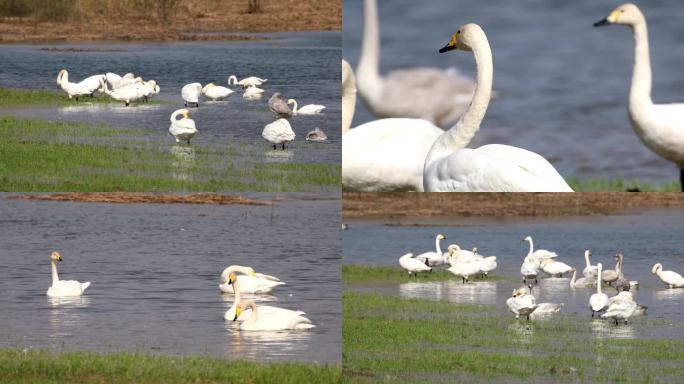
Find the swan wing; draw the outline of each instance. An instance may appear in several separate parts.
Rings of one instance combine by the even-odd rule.
[[[262,132],[262,137],[268,141],[275,144],[279,144],[285,142],[291,141],[295,139],[295,134],[291,127],[290,123],[285,119],[279,119],[265,126]]]

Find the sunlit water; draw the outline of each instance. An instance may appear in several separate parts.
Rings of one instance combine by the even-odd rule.
[[[272,148],[261,136],[262,128],[276,119],[267,106],[267,100],[275,92],[281,92],[285,98],[295,98],[300,107],[306,104],[321,104],[327,107],[322,115],[297,115],[290,120],[296,135],[295,141],[286,152],[288,156],[280,161],[340,163],[340,66],[341,34],[336,32],[307,33],[268,34],[271,40],[260,42],[202,42],[180,43],[92,44],[65,44],[7,45],[3,47],[0,87],[60,90],[54,79],[61,68],[67,68],[72,82],[94,74],[112,72],[122,75],[129,71],[146,79],[155,79],[162,90],[157,97],[164,102],[154,105],[85,105],[83,101],[59,108],[21,108],[3,112],[22,116],[94,123],[105,123],[120,127],[136,127],[157,132],[160,140],[167,140],[170,148],[174,141],[168,133],[170,115],[174,110],[184,107],[180,91],[183,85],[194,82],[227,86],[227,75],[236,74],[238,78],[257,76],[269,79],[261,88],[265,89],[265,96],[259,101],[247,101],[242,98],[243,89],[230,85],[236,92],[224,101],[200,101],[200,108],[190,108],[200,134],[193,139],[194,145],[227,144],[263,148],[263,161],[269,161]],[[311,143],[304,140],[307,133],[318,126],[329,137],[325,143]],[[86,52],[57,52],[40,50],[55,46],[59,48],[99,49],[104,51]]]
[[[456,66],[461,72],[474,78],[475,68],[472,54],[464,52],[438,53],[461,24],[472,22],[480,24],[486,32],[493,51],[494,65],[494,86],[503,96],[491,104],[486,117],[471,147],[492,143],[513,145],[534,151],[549,159],[563,176],[630,178],[660,182],[677,179],[677,169],[644,146],[634,133],[627,116],[627,105],[633,59],[633,38],[630,30],[625,26],[592,27],[593,23],[607,16],[621,2],[581,0],[570,2],[534,1],[511,2],[498,0],[484,2],[473,0],[434,0],[425,3],[406,0],[379,0],[381,47],[381,74],[394,69],[422,66],[445,68]],[[684,24],[678,16],[684,12],[684,3],[667,1],[648,1],[640,4],[648,22],[653,74],[653,98],[656,103],[684,102],[684,77],[681,70],[684,60],[681,38],[684,33]],[[362,32],[362,0],[344,0],[343,55],[356,69],[360,52]],[[354,125],[374,119],[361,104],[359,98]]]
[[[15,201],[0,199],[0,258],[2,265],[0,272],[0,347],[47,348],[58,350],[128,351],[170,354],[198,354],[260,361],[293,360],[336,364],[340,359],[340,277],[339,200],[333,195],[328,200],[299,200],[289,198],[272,206],[145,204],[116,204]],[[221,294],[218,288],[220,272],[230,264],[249,265],[261,272],[277,276],[288,284],[274,290],[272,295],[251,295],[257,302],[305,311],[317,328],[301,331],[263,332],[238,331],[237,323],[224,321],[223,314],[232,305],[233,295]],[[60,279],[92,282],[85,295],[74,299],[50,299],[45,294],[51,283],[50,253],[58,249],[65,260],[58,265]]]
[[[355,288],[405,297],[441,300],[458,303],[473,303],[494,305],[502,310],[502,315],[509,316],[505,302],[514,288],[522,286],[519,268],[529,248],[520,240],[527,235],[532,235],[536,249],[547,249],[558,253],[561,261],[577,268],[579,277],[585,265],[583,254],[585,249],[592,249],[592,265],[601,262],[607,270],[615,267],[613,255],[618,252],[624,253],[624,272],[627,279],[640,281],[640,289],[634,292],[637,303],[648,306],[648,319],[662,320],[662,327],[642,327],[637,324],[617,332],[601,323],[592,323],[593,334],[599,337],[657,337],[682,336],[679,328],[684,321],[684,289],[667,289],[657,276],[651,274],[651,268],[657,262],[663,263],[665,269],[684,273],[684,252],[682,248],[682,229],[684,225],[684,210],[652,211],[622,215],[568,218],[522,219],[496,219],[468,218],[412,220],[407,219],[385,224],[381,221],[349,221],[349,230],[343,232],[344,264],[373,264],[398,266],[398,258],[409,251],[417,254],[434,250],[434,237],[440,232],[447,237],[442,243],[443,250],[453,242],[468,250],[476,245],[481,255],[497,255],[498,267],[492,274],[503,276],[503,280],[493,281],[479,280],[465,285],[455,275],[453,280],[436,282],[411,282],[407,275],[405,284],[378,283],[364,284]],[[562,313],[575,313],[588,320],[591,314],[587,301],[596,288],[571,288],[569,276],[561,278],[542,277],[534,291],[537,302],[564,303]],[[614,288],[604,287],[604,291],[611,296],[616,293]]]

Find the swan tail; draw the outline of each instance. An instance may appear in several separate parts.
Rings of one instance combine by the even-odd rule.
[[[84,282],[86,283],[82,283],[81,286],[82,292],[84,292],[91,284],[91,282]]]
[[[257,273],[256,276],[262,278],[269,280],[276,281],[280,281],[280,279],[274,276],[262,274],[261,273]]]

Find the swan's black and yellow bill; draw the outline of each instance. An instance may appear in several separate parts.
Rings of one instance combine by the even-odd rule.
[[[607,25],[611,23],[608,20],[608,18],[605,18],[593,24],[594,27],[597,27]]]
[[[459,34],[457,31],[452,37],[448,44],[440,49],[439,48],[439,53],[443,53],[454,50],[458,49],[457,44]]]

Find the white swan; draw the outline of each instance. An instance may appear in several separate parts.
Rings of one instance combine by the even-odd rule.
[[[308,132],[305,139],[307,141],[318,142],[322,142],[327,140],[327,135],[320,128],[316,127],[315,129]]]
[[[684,288],[684,277],[678,273],[673,271],[663,271],[662,263],[656,263],[652,268],[651,272],[659,277],[662,282],[670,288]]]
[[[189,118],[189,113],[188,109],[178,109],[172,113],[170,120],[171,122],[169,129],[170,134],[175,138],[176,142],[180,142],[181,140],[185,140],[190,145],[190,141],[198,131],[196,128],[194,120]],[[177,119],[178,115],[182,115],[182,119]]]
[[[241,273],[236,277],[243,293],[255,293],[257,294],[270,293],[275,287],[286,284],[276,277],[255,272],[254,268],[236,265],[231,265],[223,270],[220,276],[221,285],[220,283],[219,288],[223,293],[233,293],[234,290],[231,284],[228,284],[231,273]]]
[[[608,306],[605,312],[601,317],[604,318],[614,318],[616,326],[619,320],[624,320],[625,324],[627,324],[628,320],[635,312],[637,308],[637,305],[633,298],[632,292],[627,291],[623,291],[608,300]]]
[[[597,292],[591,295],[589,301],[589,305],[592,311],[592,317],[594,317],[595,313],[600,312],[604,310],[608,307],[608,296],[602,292],[601,287],[601,279],[597,279]],[[598,273],[600,277],[602,268],[602,263],[597,263]]]
[[[326,107],[322,105],[314,104],[309,104],[298,108],[297,100],[293,99],[288,99],[286,104],[293,104],[292,113],[295,115],[308,115],[319,114],[323,112]]]
[[[261,99],[264,93],[264,90],[256,87],[257,86],[248,86],[243,93],[243,98],[251,101]]]
[[[91,95],[97,90],[101,89],[101,81],[104,77],[104,75],[97,75],[89,77],[89,78],[78,83],[69,82],[69,75],[67,69],[62,69],[58,74],[56,81],[60,86],[67,94],[69,99],[74,98],[78,101],[78,97]]]
[[[550,275],[553,276],[559,275],[560,277],[564,274],[571,272],[574,268],[560,261],[553,259],[547,259],[542,262],[540,266],[541,270]]]
[[[232,285],[234,292],[234,301],[231,307],[225,312],[224,317],[225,320],[236,321],[243,321],[251,316],[251,308],[247,308],[242,311],[239,317],[236,317],[236,309],[241,300],[241,293],[236,272],[231,272],[229,276],[228,285]],[[265,305],[259,306],[260,314],[273,313],[279,313],[288,315],[292,314],[299,315],[305,315],[305,312],[299,310],[295,311],[279,307]]]
[[[477,67],[477,86],[471,104],[455,125],[437,139],[426,156],[423,176],[424,190],[428,192],[466,192],[470,191],[525,192],[571,192],[572,190],[549,162],[544,158],[536,153],[512,146],[492,144],[474,149],[465,148],[479,130],[481,122],[485,115],[491,96],[493,69],[491,50],[484,31],[476,24],[466,24],[455,33],[450,42],[439,51],[444,52],[458,49],[469,51],[473,51]]]
[[[427,252],[417,255],[415,258],[424,262],[429,266],[436,266],[441,265],[445,263],[444,257],[440,247],[440,241],[445,239],[445,236],[441,234],[438,234],[435,239],[435,246],[436,252]]]
[[[375,0],[364,0],[364,31],[361,55],[357,69],[359,94],[370,110],[378,117],[403,117],[424,119],[439,126],[455,121],[465,110],[472,96],[475,86],[472,80],[452,72],[434,68],[416,68],[392,71],[381,77],[379,73],[380,45],[378,26],[377,5]]]
[[[471,251],[461,249],[457,244],[450,244],[447,248],[447,254],[445,258],[448,263],[452,266],[458,263],[464,263],[474,261],[476,255]]]
[[[202,85],[199,83],[191,83],[183,86],[181,90],[181,95],[185,103],[185,107],[192,106],[194,103],[198,108],[199,104],[199,98],[202,91]]]
[[[472,252],[474,256],[474,262],[478,265],[479,273],[483,275],[484,277],[488,276],[488,273],[494,271],[498,265],[496,256],[489,256],[485,257],[478,254],[478,249],[475,247]]]
[[[535,297],[530,293],[528,293],[526,288],[520,288],[514,290],[512,296],[506,302],[509,309],[516,315],[517,320],[521,315],[526,317],[529,322],[530,318],[530,315],[536,310],[537,306]]]
[[[268,79],[263,79],[255,76],[251,76],[238,81],[236,75],[230,75],[228,78],[228,85],[236,85],[234,84],[240,85],[244,88],[250,87],[255,86],[253,87],[259,86],[268,81]]]
[[[529,255],[525,257],[520,269],[520,272],[523,278],[523,283],[526,284],[528,279],[533,280],[537,283],[537,279],[539,272],[539,263],[531,256]]]
[[[86,289],[90,286],[90,282],[81,283],[74,280],[59,280],[56,264],[56,262],[60,262],[63,260],[59,252],[55,251],[51,255],[52,279],[52,284],[47,291],[47,296],[52,297],[70,297],[82,295]]]
[[[352,68],[346,60],[342,59],[342,81],[341,88],[342,96],[342,134],[346,133],[351,127],[355,110],[356,98],[356,92],[355,77]]]
[[[584,256],[585,260],[586,266],[583,270],[583,275],[587,278],[593,278],[593,279],[597,278],[598,274],[598,270],[597,266],[593,265],[592,267],[590,260],[590,256],[592,256],[592,254],[590,250],[585,250]]]
[[[290,124],[287,119],[281,118],[274,122],[269,124],[265,126],[262,132],[262,137],[266,140],[273,144],[273,149],[276,150],[279,143],[284,151],[287,143],[295,139],[295,134]]]
[[[526,236],[522,241],[528,242],[530,247],[529,251],[527,256],[534,260],[537,264],[538,267],[543,260],[550,259],[558,257],[557,253],[553,252],[543,249],[534,250],[533,240],[531,236]]]
[[[217,86],[212,83],[207,83],[202,89],[202,94],[206,97],[214,101],[217,100],[222,100],[227,97],[233,94],[234,91],[226,87],[221,86]]]
[[[147,88],[145,84],[140,82],[127,85],[123,87],[118,88],[115,90],[109,90],[108,86],[106,81],[101,80],[102,85],[104,89],[104,93],[108,95],[113,99],[118,101],[122,101],[127,106],[129,106],[131,102],[140,100],[145,96],[146,88]]]
[[[432,268],[428,266],[423,262],[413,257],[413,253],[407,253],[399,258],[399,263],[402,268],[408,272],[410,277],[412,273],[416,274],[420,272],[428,272],[432,270]]]
[[[684,191],[684,128],[684,103],[662,104],[654,104],[651,98],[652,78],[650,63],[649,45],[646,19],[640,10],[636,5],[628,3],[620,6],[613,10],[608,17],[594,24],[594,26],[613,24],[627,25],[632,29],[635,41],[635,51],[628,110],[631,123],[637,135],[646,146],[665,159],[675,163],[680,170],[680,180],[682,191]]]
[[[143,85],[143,99],[146,101],[151,98],[158,94],[160,92],[160,88],[157,84],[155,80],[150,80],[142,83]]]
[[[461,262],[452,264],[447,270],[453,274],[457,276],[462,278],[462,283],[464,284],[468,282],[470,277],[476,275],[480,273],[480,269],[476,261],[471,261],[469,262]]]
[[[295,330],[315,328],[315,327],[309,319],[293,311],[292,313],[286,312],[280,312],[260,313],[254,301],[248,300],[242,302],[237,306],[234,320],[240,317],[241,313],[247,308],[251,308],[251,315],[239,325],[241,330],[256,331],[270,331],[291,329]]]
[[[115,73],[109,72],[105,74],[105,78],[109,89],[114,90],[118,89],[122,86],[128,85],[130,80],[131,81],[135,79],[134,74],[130,73],[125,74],[123,77]]]
[[[570,287],[574,288],[579,287],[591,287],[595,285],[596,284],[596,280],[592,278],[584,277],[577,279],[576,278],[577,272],[576,268],[572,268],[573,274],[570,283]]]

